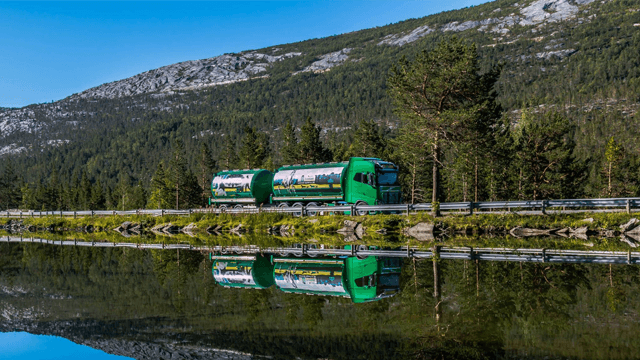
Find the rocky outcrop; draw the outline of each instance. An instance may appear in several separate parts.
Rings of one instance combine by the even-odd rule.
[[[302,70],[298,72],[294,73],[294,75],[299,73],[306,72],[310,72],[319,73],[327,71],[334,67],[343,63],[348,59],[348,53],[353,49],[349,48],[344,48],[344,49],[334,52],[319,56],[319,60],[316,61]]]
[[[434,234],[434,226],[433,224],[421,222],[412,227],[403,229],[403,233],[408,236],[412,237],[420,241],[431,241],[435,239]]]
[[[84,98],[113,98],[137,95],[156,92],[171,92],[181,90],[190,90],[231,83],[247,80],[267,70],[271,63],[302,55],[298,51],[279,55],[260,53],[253,51],[244,53],[223,55],[205,59],[181,62],[145,72],[129,78],[101,85],[82,92],[71,97]]]

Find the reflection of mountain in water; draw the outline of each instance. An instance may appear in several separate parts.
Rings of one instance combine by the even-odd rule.
[[[329,296],[308,296],[283,292],[272,286],[266,289],[234,289],[217,285],[211,273],[213,264],[205,254],[192,251],[89,248],[0,243],[0,331],[28,331],[33,333],[58,335],[112,353],[144,359],[159,358],[223,358],[243,359],[257,356],[346,359],[427,358],[492,358],[501,357],[532,358],[633,358],[640,350],[636,335],[640,332],[639,270],[635,265],[560,264],[498,261],[403,259],[400,277],[400,291],[396,296],[365,304],[352,304],[351,299]],[[439,274],[439,302],[434,297],[436,268]]]

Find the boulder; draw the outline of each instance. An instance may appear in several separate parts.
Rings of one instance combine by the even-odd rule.
[[[339,233],[344,234],[349,234],[354,233],[356,229],[359,224],[358,222],[350,220],[346,220],[345,219],[343,228],[342,228],[336,231]]]
[[[585,236],[588,232],[588,227],[585,226],[574,229],[570,228],[570,234],[585,234]]]
[[[355,231],[354,231],[357,237],[362,238],[364,237],[366,228],[363,227],[362,224],[358,224],[355,229]]]
[[[623,233],[628,232],[636,228],[639,222],[636,218],[633,218],[628,221],[628,222],[624,224],[619,226],[619,227]]]
[[[510,234],[515,237],[522,237],[543,236],[547,236],[551,234],[558,229],[539,229],[525,228],[518,226],[509,231]]]
[[[403,233],[408,236],[412,237],[420,241],[426,241],[435,240],[433,232],[434,228],[434,225],[429,223],[421,222],[410,228],[403,229]]]

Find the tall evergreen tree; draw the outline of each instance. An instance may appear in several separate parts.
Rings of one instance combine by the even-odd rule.
[[[584,173],[584,165],[580,162],[576,161],[573,154],[574,147],[573,134],[575,127],[568,119],[555,112],[548,113],[538,117],[533,117],[528,111],[523,111],[523,115],[514,132],[515,144],[515,165],[519,198],[537,200],[555,198],[573,198],[580,190],[580,186]]]
[[[156,171],[151,180],[150,189],[150,195],[148,201],[147,207],[154,209],[167,209],[172,207],[172,190],[170,182],[165,171],[164,163],[160,162],[157,167]]]
[[[168,177],[174,191],[175,209],[177,210],[181,208],[181,205],[185,203],[185,194],[181,194],[181,192],[185,192],[187,177],[187,162],[184,150],[184,143],[180,140],[175,140],[173,146],[173,151],[169,166]]]
[[[416,131],[414,135],[423,141],[425,148],[429,148],[432,162],[432,203],[440,200],[440,170],[442,166],[442,152],[450,145],[460,141],[464,133],[486,109],[494,106],[486,92],[493,87],[496,77],[492,72],[487,78],[479,74],[478,56],[475,44],[468,44],[455,37],[441,43],[432,51],[424,51],[418,53],[412,63],[403,57],[398,63],[392,66],[390,76],[387,81],[389,92],[394,102],[396,112],[406,124],[412,122]]]
[[[282,160],[285,164],[291,165],[297,161],[299,152],[298,149],[298,141],[295,133],[295,129],[292,124],[290,119],[288,119],[283,129],[283,143],[281,148]]]
[[[199,183],[202,190],[202,200],[204,201],[210,194],[210,185],[215,167],[215,162],[212,157],[211,150],[204,141],[201,145],[199,157],[199,177],[200,175]]]
[[[225,135],[224,147],[222,153],[220,157],[220,161],[219,163],[222,170],[230,170],[238,166],[239,161],[236,148],[235,143],[229,134]]]
[[[2,175],[0,177],[0,209],[9,209],[16,208],[20,205],[21,197],[19,178],[15,170],[13,162],[11,159],[7,159]]]
[[[244,167],[249,169],[261,167],[269,154],[269,144],[268,137],[263,133],[259,133],[255,128],[249,127],[245,127],[245,135],[242,141],[242,146],[240,150],[240,159],[243,166]]]
[[[355,132],[353,141],[350,146],[348,152],[349,156],[358,157],[375,157],[379,158],[382,157],[386,147],[386,143],[381,133],[380,127],[374,121],[366,119],[362,119],[359,124]]]
[[[328,149],[324,147],[320,138],[321,128],[318,126],[308,117],[301,129],[301,138],[298,147],[298,162],[305,163],[318,163],[332,160]]]

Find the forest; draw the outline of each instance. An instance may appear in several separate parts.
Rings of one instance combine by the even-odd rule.
[[[142,95],[117,99],[92,99],[64,102],[63,106],[95,115],[91,118],[71,118],[57,135],[70,141],[55,147],[35,147],[33,152],[3,157],[0,166],[0,209],[68,210],[95,209],[181,208],[205,206],[213,173],[223,169],[263,167],[272,170],[284,164],[346,160],[349,156],[376,156],[400,165],[405,202],[433,202],[638,196],[638,125],[640,32],[632,25],[640,20],[633,1],[596,2],[589,6],[599,14],[587,22],[565,21],[538,27],[535,32],[524,26],[513,28],[503,41],[473,29],[456,35],[436,32],[403,47],[376,45],[375,39],[421,26],[480,19],[485,12],[508,13],[515,1],[501,0],[474,7],[352,33],[280,46],[284,51],[301,51],[307,55],[272,65],[268,77],[201,90],[161,96]],[[433,57],[448,52],[450,61],[467,58],[464,96],[452,97],[445,108],[433,110],[432,98],[424,97],[421,107],[442,115],[422,117],[406,109],[410,105],[401,95],[410,93],[412,74]],[[353,47],[350,56],[357,59],[323,73],[306,73],[290,76],[321,54]],[[577,50],[570,57],[537,59],[534,55],[557,43]],[[17,136],[16,141],[38,144],[38,134]],[[440,85],[448,83],[452,74],[441,74]],[[431,96],[437,96],[437,84],[433,82]]]

